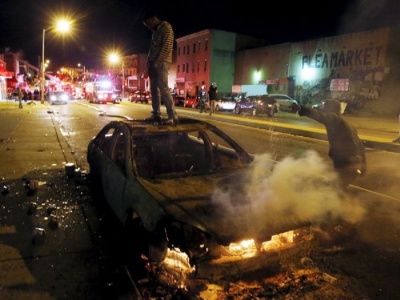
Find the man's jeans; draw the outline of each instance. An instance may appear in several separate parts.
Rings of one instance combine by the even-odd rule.
[[[151,64],[148,65],[148,72],[150,79],[150,87],[152,98],[152,114],[155,115],[160,116],[161,114],[160,106],[162,101],[164,102],[167,112],[168,118],[176,119],[176,112],[171,93],[168,86],[168,72],[170,64],[168,63],[161,63],[159,66],[155,67]]]

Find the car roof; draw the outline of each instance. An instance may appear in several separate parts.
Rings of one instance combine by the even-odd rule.
[[[132,136],[139,136],[148,134],[152,134],[185,131],[213,129],[215,126],[209,123],[199,120],[188,118],[180,118],[178,125],[167,125],[149,122],[142,119],[111,121],[109,124],[111,125],[122,124],[128,128]]]
[[[285,94],[268,94],[269,96],[274,97],[282,97],[290,99],[292,99],[295,100],[289,96]]]

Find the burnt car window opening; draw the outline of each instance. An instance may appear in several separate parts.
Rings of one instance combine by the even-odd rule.
[[[171,132],[160,134],[151,134],[133,138],[134,158],[138,174],[144,177],[160,176],[176,174],[183,175],[201,175],[215,171],[216,169],[236,167],[244,164],[241,157],[222,137],[208,130],[209,131]]]
[[[161,175],[166,174],[188,172],[192,170],[199,162],[199,157],[204,157],[204,147],[195,147],[186,132],[174,132],[174,133],[151,135],[146,136],[145,138],[135,139],[134,142],[135,151],[134,152],[136,165],[138,169],[138,173],[143,176]]]
[[[126,149],[125,145],[126,143],[124,134],[118,130],[116,130],[114,147],[113,148],[112,155],[112,159],[116,164],[123,172],[125,175],[126,173],[126,169],[125,160],[126,156],[125,149]]]
[[[103,152],[105,154],[109,157],[111,158],[112,145],[113,143],[114,138],[114,134],[115,128],[111,127],[109,128],[102,133],[104,134],[99,135],[98,145],[99,147]]]

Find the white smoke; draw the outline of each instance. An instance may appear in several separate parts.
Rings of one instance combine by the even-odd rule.
[[[255,230],[262,230],[266,227],[278,229],[288,224],[310,222],[314,224],[327,221],[327,217],[341,218],[349,222],[356,222],[361,219],[365,212],[364,208],[352,201],[341,188],[336,174],[330,164],[326,161],[315,151],[307,151],[300,158],[288,157],[277,163],[273,162],[270,154],[257,155],[252,163],[249,178],[240,184],[240,188],[233,188],[227,191],[217,190],[214,194],[213,200],[224,207],[225,213],[230,214],[237,213],[239,207],[241,215],[248,214],[247,220]],[[244,197],[247,201],[241,201],[240,208],[232,199],[238,199],[238,191],[241,191],[240,198]]]

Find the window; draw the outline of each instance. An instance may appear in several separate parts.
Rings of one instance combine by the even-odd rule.
[[[200,63],[198,60],[197,65],[197,72],[199,72],[200,68]]]
[[[192,73],[196,72],[195,71],[195,65],[193,61],[192,66]]]
[[[126,156],[125,149],[125,140],[123,132],[116,130],[116,132],[115,141],[112,153],[112,159],[115,163],[124,173],[125,174],[126,173],[125,160]]]
[[[205,60],[204,63],[204,71],[207,71],[207,60]]]
[[[187,54],[190,54],[190,49],[188,44],[187,47]]]
[[[207,52],[208,48],[208,40],[205,40],[205,49]]]
[[[188,73],[189,71],[189,63],[186,63],[186,69]]]
[[[196,43],[193,43],[193,53],[196,53]]]
[[[180,71],[180,65],[177,65],[177,73],[181,72]]]
[[[180,56],[180,47],[178,47],[178,51],[177,55]]]
[[[183,50],[183,55],[187,54],[186,53],[186,47],[184,45]]]
[[[111,147],[113,140],[115,129],[112,127],[104,131],[102,135],[99,136],[98,145],[99,148],[109,157],[111,157],[110,153],[112,147]]]
[[[185,70],[185,64],[183,62],[182,67],[182,71],[184,74]]]

